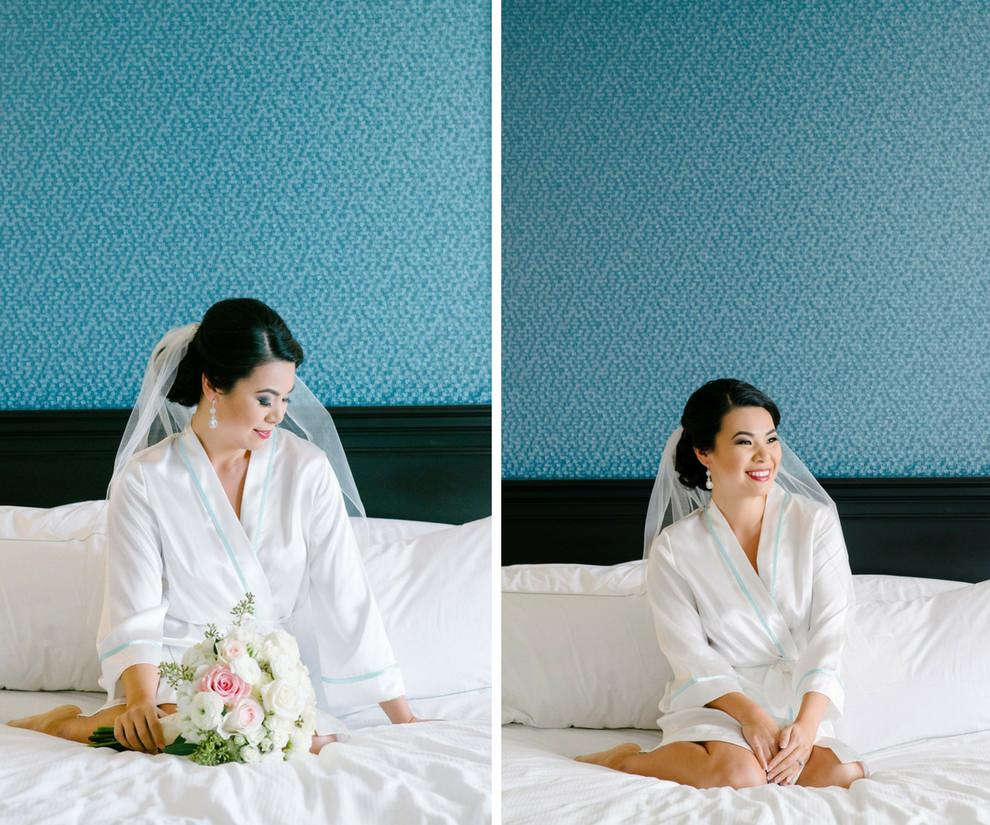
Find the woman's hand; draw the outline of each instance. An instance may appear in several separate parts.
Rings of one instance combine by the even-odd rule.
[[[744,738],[756,756],[762,768],[767,769],[778,751],[780,731],[774,720],[764,711],[760,709],[739,720]]]
[[[810,729],[810,725],[798,721],[781,728],[779,740],[779,750],[769,764],[767,779],[768,783],[793,784],[810,757],[816,733]]]
[[[142,702],[127,706],[124,712],[117,716],[114,725],[114,736],[118,743],[128,749],[155,754],[165,747],[164,736],[159,718],[166,713],[150,702]]]

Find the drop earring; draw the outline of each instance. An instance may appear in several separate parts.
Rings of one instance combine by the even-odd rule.
[[[210,410],[209,429],[217,429],[218,423],[216,416],[216,399],[214,398],[211,402]]]
[[[706,467],[706,477],[705,488],[710,491],[714,488],[712,483],[710,469]]]

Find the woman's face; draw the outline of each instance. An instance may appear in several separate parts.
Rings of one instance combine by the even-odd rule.
[[[289,402],[287,398],[294,386],[295,376],[295,364],[291,362],[277,361],[260,365],[234,385],[227,393],[207,389],[206,412],[208,417],[211,397],[216,397],[216,414],[218,425],[214,433],[222,438],[232,448],[254,450],[264,445],[271,436],[272,431],[283,419]]]
[[[740,407],[732,410],[724,416],[712,450],[706,452],[696,451],[698,458],[710,471],[713,489],[722,498],[740,498],[767,494],[776,475],[781,458],[781,447],[771,415],[763,407]]]

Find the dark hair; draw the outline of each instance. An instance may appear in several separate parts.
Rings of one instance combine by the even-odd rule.
[[[704,488],[706,480],[706,468],[698,459],[694,450],[708,451],[714,447],[716,435],[720,431],[723,418],[732,410],[741,407],[760,407],[768,411],[776,428],[780,421],[780,413],[776,404],[764,393],[750,384],[734,379],[722,379],[710,381],[692,393],[685,406],[681,421],[683,432],[676,448],[675,467],[680,483],[689,488]]]
[[[167,396],[169,400],[190,407],[198,404],[202,394],[202,378],[204,374],[212,386],[223,392],[231,390],[236,382],[248,375],[259,365],[277,361],[293,362],[298,367],[303,361],[303,351],[280,316],[263,302],[249,298],[233,298],[217,302],[207,310],[178,368],[174,382]]]

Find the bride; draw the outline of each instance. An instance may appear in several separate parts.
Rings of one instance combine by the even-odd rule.
[[[800,460],[782,442],[776,430],[781,416],[775,403],[756,388],[737,380],[721,379],[707,383],[689,397],[679,427],[665,447],[648,514],[646,536],[648,593],[659,645],[674,672],[660,702],[662,745],[645,753],[631,742],[578,760],[699,787],[768,785],[847,786],[865,775],[865,764],[846,744],[832,737],[832,722],[841,713],[844,695],[840,661],[852,584],[847,554],[834,504]],[[659,531],[669,508],[674,523]]]
[[[176,692],[159,676],[158,665],[167,658],[178,662],[186,649],[202,640],[207,624],[229,625],[229,610],[249,592],[255,595],[255,619],[265,628],[283,627],[296,637],[317,696],[316,733],[309,749],[316,754],[325,743],[346,738],[346,727],[330,711],[335,706],[378,703],[393,723],[416,722],[404,696],[404,684],[364,571],[345,497],[356,515],[364,513],[331,417],[296,374],[304,352],[277,313],[256,299],[228,299],[209,307],[201,322],[170,330],[153,350],[138,399],[122,439],[108,493],[106,587],[97,646],[107,703],[87,717],[73,704],[7,723],[84,743],[98,726],[112,726],[117,740],[127,748],[155,754],[165,746],[159,718],[176,711]]]

